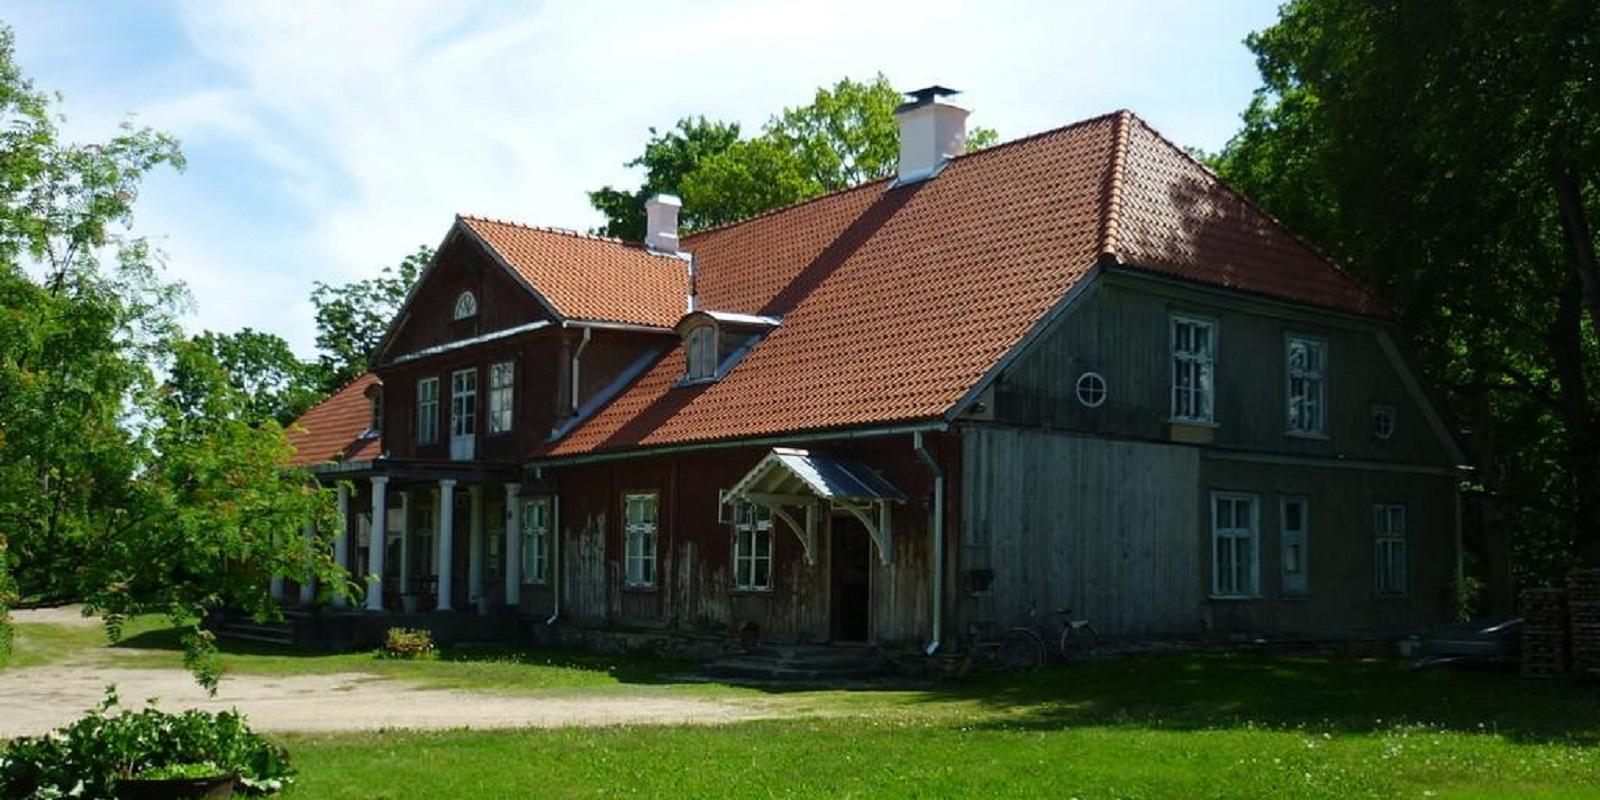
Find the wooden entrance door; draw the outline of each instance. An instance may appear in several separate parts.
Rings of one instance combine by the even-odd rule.
[[[831,638],[838,641],[867,641],[870,633],[870,576],[871,540],[865,528],[854,517],[836,516],[831,519],[830,562],[831,588]]]

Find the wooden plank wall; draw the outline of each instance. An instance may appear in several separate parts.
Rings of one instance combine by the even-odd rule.
[[[1059,607],[1070,607],[1108,636],[1186,633],[1199,629],[1202,620],[1199,552],[1193,536],[1199,525],[1199,450],[1188,447],[1088,438],[1035,430],[974,426],[964,430],[961,571],[957,591],[965,595],[959,631],[966,631],[979,610],[967,587],[967,570],[992,566],[995,619],[1002,626],[1025,623],[1031,607],[1045,620]]]

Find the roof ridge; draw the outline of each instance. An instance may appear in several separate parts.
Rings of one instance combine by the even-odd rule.
[[[839,196],[894,179],[895,175],[887,175],[882,177],[805,199],[783,206],[761,212],[752,216],[693,232],[682,238],[685,244],[692,238],[714,232],[718,232],[789,211],[812,203]],[[1079,120],[1054,128],[1043,130],[972,152],[966,152],[950,158],[950,163],[987,155],[1041,138],[1097,123],[1118,114],[1132,114],[1125,109]]]
[[[1381,296],[1320,248],[1307,240],[1250,197],[1234,187],[1202,161],[1161,133],[1146,121],[1136,115],[1130,116],[1158,141],[1172,150],[1211,177],[1224,191],[1244,204],[1313,255],[1354,285],[1382,311],[1392,316],[1398,316],[1396,312]]]
[[[1118,224],[1122,206],[1122,193],[1126,167],[1130,120],[1138,118],[1128,109],[1120,109],[1116,114],[1111,134],[1112,138],[1111,162],[1107,171],[1104,193],[1099,249],[1099,255],[1116,257]]]
[[[643,243],[557,226],[537,225],[506,219],[466,213],[458,213],[457,217],[463,220],[482,222],[512,227],[519,229],[599,242],[616,244],[641,250],[650,255],[678,260],[676,255],[658,252],[650,249]]]

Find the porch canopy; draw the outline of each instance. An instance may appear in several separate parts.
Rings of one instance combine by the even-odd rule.
[[[769,510],[774,518],[781,520],[800,538],[808,565],[816,562],[819,513],[845,512],[859,520],[876,546],[882,564],[888,565],[892,558],[892,504],[906,502],[906,496],[870,467],[859,461],[790,448],[775,448],[725,495],[724,503],[744,502]],[[789,511],[794,508],[802,509],[803,522]]]

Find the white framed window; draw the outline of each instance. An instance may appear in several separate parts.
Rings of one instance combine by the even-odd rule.
[[[1287,410],[1287,429],[1290,434],[1319,436],[1325,433],[1325,417],[1327,346],[1325,341],[1307,337],[1291,336],[1286,340]]]
[[[453,316],[455,320],[462,320],[478,314],[478,303],[474,294],[470,291],[463,291],[456,299]]]
[[[1283,497],[1280,503],[1282,593],[1289,595],[1302,595],[1308,591],[1308,554],[1309,502],[1307,498],[1298,496]]]
[[[435,377],[421,378],[417,384],[417,438],[419,444],[434,444],[438,438],[439,378]]]
[[[374,387],[370,396],[370,410],[369,427],[367,431],[367,436],[374,437],[380,435],[382,429],[383,409],[382,387]]]
[[[656,580],[659,496],[655,493],[624,494],[625,584],[630,587],[643,588],[655,587]]]
[[[1374,437],[1381,441],[1386,441],[1392,438],[1395,432],[1397,411],[1394,406],[1382,404],[1375,404],[1372,408],[1372,432]]]
[[[1212,423],[1214,419],[1214,371],[1216,344],[1216,323],[1210,320],[1184,316],[1172,316],[1171,322],[1172,373],[1171,392],[1171,419],[1183,422]]]
[[[1405,595],[1408,590],[1406,507],[1400,504],[1379,503],[1374,505],[1374,538],[1375,542],[1376,590],[1379,595]]]
[[[770,509],[759,505],[741,503],[736,507],[734,529],[734,587],[741,590],[763,591],[772,589],[771,571],[772,559],[772,518]]]
[[[468,460],[475,456],[477,399],[477,370],[469,368],[451,373],[451,388],[450,455],[453,460]]]
[[[711,379],[715,377],[717,365],[717,327],[711,324],[702,324],[692,328],[685,339],[686,358],[687,362],[685,380],[691,381]]]
[[[1259,587],[1257,563],[1259,510],[1255,495],[1216,491],[1212,495],[1212,539],[1213,561],[1212,596],[1220,598],[1253,598],[1259,595]]]
[[[524,584],[539,585],[547,584],[550,579],[549,564],[551,516],[551,502],[549,498],[536,498],[524,501],[522,517],[522,577]]]
[[[493,363],[490,368],[488,423],[488,433],[492,435],[506,433],[512,431],[513,417],[515,366],[512,361]]]
[[[1100,373],[1092,371],[1087,371],[1080,375],[1075,386],[1076,397],[1085,408],[1096,408],[1103,404],[1107,398],[1108,392],[1106,381]]]

